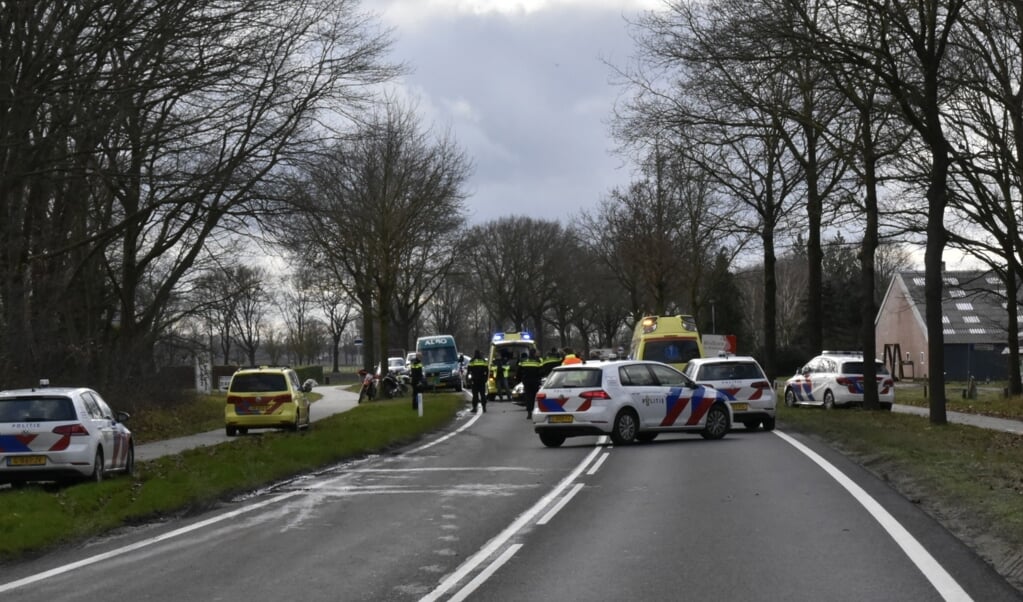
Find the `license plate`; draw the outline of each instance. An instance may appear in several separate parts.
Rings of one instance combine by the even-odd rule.
[[[46,464],[46,456],[34,455],[32,456],[15,456],[6,458],[8,466],[40,466]]]
[[[572,423],[574,417],[571,415],[556,415],[548,417],[548,423]]]
[[[749,403],[734,403],[730,405],[734,411],[745,411],[749,409]]]

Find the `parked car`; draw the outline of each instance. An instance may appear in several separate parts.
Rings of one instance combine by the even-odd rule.
[[[388,372],[391,372],[397,375],[400,374],[405,374],[409,372],[409,368],[406,367],[406,361],[404,357],[388,357],[387,361],[388,363]]]
[[[811,360],[786,382],[784,389],[784,398],[787,406],[820,406],[829,409],[839,406],[862,405],[865,387],[863,372],[864,360],[862,353],[842,351],[826,351]],[[875,359],[876,381],[881,409],[890,410],[894,402],[895,392],[894,380],[882,362]]]
[[[733,412],[734,422],[743,424],[748,430],[754,430],[762,426],[765,431],[774,430],[776,421],[776,395],[773,387],[757,360],[749,356],[724,356],[709,358],[695,358],[689,361],[684,373],[699,384],[710,385],[727,396]]]
[[[295,370],[285,367],[262,366],[262,367],[240,369],[233,374],[228,391],[225,409],[225,427],[227,436],[231,437],[237,434],[246,434],[251,428],[282,428],[294,431],[310,426],[310,404],[306,394],[311,391],[311,384],[301,384]]]
[[[0,483],[20,483],[35,481],[101,480],[109,473],[133,474],[135,465],[134,442],[131,431],[123,424],[130,416],[124,412],[114,412],[96,391],[82,387],[51,387],[44,379],[38,388],[0,391]]]
[[[661,362],[630,360],[577,364],[554,368],[537,395],[533,416],[534,430],[547,447],[559,447],[567,437],[608,435],[615,444],[652,440],[663,432],[697,432],[707,439],[719,439],[725,436],[732,424],[732,411],[726,396],[712,387],[697,384],[678,370]]]

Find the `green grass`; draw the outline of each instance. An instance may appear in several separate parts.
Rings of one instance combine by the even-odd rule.
[[[410,410],[406,399],[368,403],[314,423],[310,430],[297,433],[267,431],[139,464],[134,478],[116,477],[100,483],[87,483],[58,489],[31,487],[2,492],[4,511],[0,516],[0,559],[9,560],[159,516],[200,511],[216,501],[321,467],[410,442],[450,422],[465,402],[462,394],[432,394],[422,417]],[[214,428],[223,427],[222,401],[220,421]]]
[[[782,404],[778,409],[778,428],[806,434],[830,445],[875,473],[907,498],[916,502],[960,538],[979,549],[994,542],[1000,549],[1023,550],[1023,436],[956,424],[934,425],[925,417],[890,412],[847,409],[788,408]],[[1000,393],[988,399],[980,396],[975,400],[953,399],[949,393],[947,407],[948,411],[969,411],[1018,418],[1021,399],[1002,399]],[[899,389],[896,403],[927,406],[921,391],[916,394]],[[989,558],[997,555],[992,548],[980,552]]]
[[[132,416],[126,423],[138,444],[180,437],[224,428],[226,392],[215,392],[210,394],[190,396],[174,404],[164,405],[149,403],[139,407],[133,407],[126,409]],[[313,402],[322,398],[320,393],[308,393],[308,398]]]

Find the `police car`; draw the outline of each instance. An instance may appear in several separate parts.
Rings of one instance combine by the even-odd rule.
[[[749,356],[734,356],[724,355],[719,357],[705,358],[695,358],[689,361],[684,372],[697,383],[712,386],[727,396],[732,409],[735,422],[743,424],[748,430],[754,430],[762,426],[766,432],[775,429],[776,415],[776,395],[773,387],[756,359]]]
[[[0,483],[20,483],[32,481],[102,480],[108,473],[133,473],[135,465],[134,442],[131,432],[123,423],[130,417],[124,412],[115,413],[95,390],[79,387],[51,387],[44,379],[38,388],[0,391]]]
[[[803,406],[819,406],[829,409],[839,406],[862,405],[865,387],[864,378],[864,358],[862,353],[845,351],[825,351],[820,355],[814,357],[786,382],[784,390],[785,404],[790,407]],[[881,410],[890,410],[894,402],[895,394],[894,380],[882,362],[875,359],[875,372]]]
[[[719,439],[725,436],[732,423],[732,411],[726,396],[712,387],[697,384],[679,371],[661,362],[633,360],[578,364],[557,367],[550,374],[537,395],[533,418],[534,429],[545,446],[558,448],[568,437],[609,435],[614,444],[651,441],[661,433],[680,432],[698,433],[707,439]]]

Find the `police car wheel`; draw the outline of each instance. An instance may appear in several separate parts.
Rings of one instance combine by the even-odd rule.
[[[785,390],[785,403],[787,407],[797,407],[796,399],[794,392],[790,389]]]
[[[638,429],[638,417],[631,409],[624,409],[619,412],[615,418],[610,436],[613,443],[618,445],[630,443],[635,439]]]
[[[101,482],[104,477],[104,456],[101,448],[97,447],[94,459],[92,475],[91,473],[89,480],[96,482]]]
[[[762,422],[763,430],[769,432],[774,430],[775,426],[775,418],[771,417],[767,417]]]
[[[723,438],[730,428],[728,411],[721,403],[717,403],[708,410],[705,424],[705,428],[700,432],[704,439],[715,440]]]
[[[124,470],[125,474],[130,477],[134,476],[135,472],[135,452],[133,444],[129,446],[129,447]]]
[[[754,431],[758,429],[760,425],[760,421],[756,420],[750,420],[752,421],[747,421],[743,423],[747,430]]]
[[[540,433],[539,437],[542,443],[547,447],[555,448],[561,446],[564,442],[566,438],[564,435],[549,433]]]
[[[835,409],[835,401],[833,393],[829,389],[824,395],[823,405],[825,409]]]

